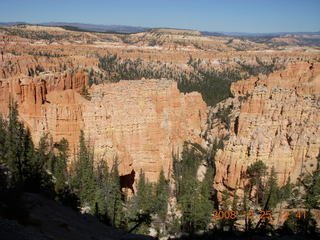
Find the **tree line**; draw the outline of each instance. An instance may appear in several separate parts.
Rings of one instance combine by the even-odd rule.
[[[256,58],[257,65],[250,65],[238,62],[236,68],[218,69],[202,60],[194,58],[190,56],[186,63],[193,71],[182,69],[181,67],[166,63],[158,62],[146,62],[139,58],[134,60],[126,58],[122,58],[112,54],[108,54],[104,56],[99,56],[99,62],[98,66],[102,71],[104,73],[99,73],[92,70],[89,73],[89,87],[93,84],[98,84],[106,80],[107,81],[116,82],[120,80],[137,80],[142,78],[151,79],[159,79],[163,78],[176,80],[179,90],[185,93],[196,91],[201,93],[204,100],[210,107],[225,99],[232,96],[230,89],[231,83],[237,81],[257,75],[261,73],[267,75],[274,71],[281,69],[282,67],[275,64],[275,61],[269,64],[263,62],[258,58]]]

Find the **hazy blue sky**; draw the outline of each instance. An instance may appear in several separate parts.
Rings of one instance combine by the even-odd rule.
[[[89,1],[79,0],[53,0],[49,1],[41,0],[0,0],[0,21],[24,21],[32,23],[55,21],[74,22],[100,24],[126,25],[150,27],[173,27],[213,31],[244,32],[315,31],[320,31],[320,0],[205,0],[93,0]]]

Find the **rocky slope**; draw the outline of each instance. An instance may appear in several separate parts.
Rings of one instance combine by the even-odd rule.
[[[315,168],[316,158],[320,149],[320,63],[310,63],[302,62],[289,65],[285,70],[272,73],[268,76],[259,76],[233,83],[231,88],[235,98],[229,99],[210,110],[207,134],[207,141],[212,142],[215,137],[226,137],[224,148],[217,153],[216,162],[217,172],[214,183],[215,187],[220,191],[226,189],[233,190],[243,187],[245,183],[245,173],[247,166],[261,159],[269,168],[274,165],[278,178],[279,184],[284,184],[289,177],[295,182],[300,173],[307,171],[311,172]],[[218,112],[230,108],[230,123],[223,122],[218,118],[213,118]]]
[[[117,239],[126,240],[135,240],[150,240],[155,239],[149,236],[136,234],[127,233],[123,231],[115,229],[100,222],[93,216],[88,214],[81,214],[57,202],[38,194],[28,193],[24,193],[17,201],[24,206],[18,206],[20,207],[24,207],[25,215],[23,219],[19,222],[14,219],[7,219],[0,217],[0,231],[1,239],[6,240],[44,240],[48,239],[55,240],[74,240],[79,239],[90,240],[94,239],[99,240],[113,240]],[[1,211],[4,206],[6,205],[1,205]]]

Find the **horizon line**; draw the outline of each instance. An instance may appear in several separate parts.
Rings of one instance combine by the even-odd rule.
[[[79,24],[106,27],[110,27],[112,26],[121,27],[142,28],[150,30],[155,29],[170,29],[185,30],[198,31],[202,33],[204,32],[211,33],[242,34],[284,34],[305,33],[319,33],[320,35],[320,29],[317,31],[308,31],[304,30],[296,31],[286,31],[264,32],[258,32],[238,31],[234,31],[212,30],[202,30],[190,28],[168,27],[169,26],[153,27],[140,26],[121,24],[113,24],[95,23],[73,22],[56,21],[36,22],[14,21],[0,21],[0,25],[3,24],[12,24],[11,26],[21,25],[25,24],[26,25],[36,25],[53,24]],[[60,25],[63,26],[69,26],[67,25]],[[54,25],[50,26],[53,27]]]

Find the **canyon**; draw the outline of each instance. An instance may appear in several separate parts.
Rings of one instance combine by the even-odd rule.
[[[243,188],[245,181],[244,175],[248,165],[261,159],[268,167],[275,166],[279,184],[284,185],[289,177],[294,182],[302,171],[313,171],[320,146],[319,131],[319,105],[320,83],[319,48],[311,46],[302,46],[281,42],[289,40],[280,38],[266,43],[220,36],[204,36],[195,33],[183,35],[164,31],[154,31],[127,35],[78,32],[55,27],[37,28],[29,26],[15,26],[1,29],[0,34],[1,55],[0,60],[0,112],[7,115],[10,95],[18,103],[20,117],[30,130],[36,144],[44,133],[49,133],[55,142],[65,137],[70,145],[70,165],[77,152],[80,130],[84,131],[88,143],[93,146],[96,159],[105,159],[110,166],[116,158],[119,162],[119,170],[121,175],[129,174],[133,169],[137,172],[143,170],[150,181],[156,181],[162,168],[167,178],[171,178],[172,162],[172,154],[181,152],[184,140],[194,142],[208,149],[216,139],[224,139],[224,148],[216,153],[216,174],[213,185],[220,193],[225,189],[232,191]],[[179,90],[176,79],[150,79],[110,81],[105,77],[118,74],[111,71],[108,76],[100,67],[100,57],[107,54],[118,54],[120,64],[124,61],[142,61],[141,68],[152,65],[159,72],[169,69],[174,78],[184,71],[192,76],[194,69],[187,64],[190,55],[195,59],[200,59],[199,64],[202,68],[229,69],[236,68],[242,64],[256,66],[260,64],[273,64],[281,68],[267,76],[262,74],[232,83],[231,90],[233,97],[226,99],[214,106],[207,106],[199,92],[183,93]],[[230,123],[226,124],[216,117],[218,112],[227,109]],[[91,71],[99,80],[99,84],[89,84]],[[84,87],[87,93],[83,94]]]

